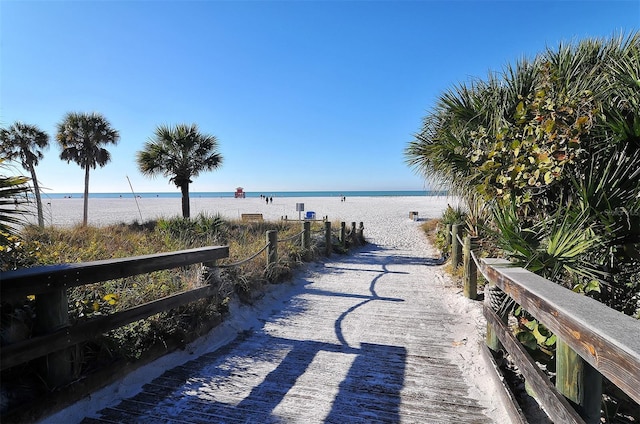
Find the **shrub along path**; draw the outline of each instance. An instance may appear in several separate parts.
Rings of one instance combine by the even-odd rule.
[[[452,311],[448,297],[461,296],[445,284],[440,265],[425,253],[433,253],[414,222],[404,220],[397,224],[414,240],[387,238],[382,234],[373,234],[373,243],[347,256],[335,256],[312,265],[284,290],[280,289],[277,300],[252,311],[255,315],[232,342],[165,372],[145,385],[139,393],[84,419],[83,423],[127,422],[250,423],[316,422],[349,423],[402,422],[425,423],[478,423],[505,422],[503,412],[494,406],[487,391],[469,379],[469,356],[481,361],[477,334],[460,334],[460,324],[466,322],[465,331],[476,333],[476,322]],[[489,380],[481,363],[475,369],[483,380]]]

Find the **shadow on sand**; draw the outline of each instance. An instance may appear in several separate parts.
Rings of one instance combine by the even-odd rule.
[[[239,334],[234,341],[217,351],[206,354],[183,365],[170,370],[143,387],[142,392],[112,408],[100,411],[101,418],[121,422],[250,422],[269,423],[290,422],[294,417],[274,411],[321,352],[351,355],[353,360],[346,375],[339,384],[333,400],[322,399],[332,405],[324,420],[331,423],[399,422],[400,393],[404,385],[407,351],[405,347],[367,343],[362,343],[357,347],[348,345],[343,330],[343,321],[357,309],[373,302],[403,302],[404,299],[381,297],[376,293],[376,285],[382,276],[395,273],[389,267],[406,264],[432,266],[441,264],[435,259],[397,256],[378,246],[368,245],[347,258],[342,258],[343,267],[326,262],[321,272],[348,273],[355,270],[373,273],[368,294],[340,293],[308,287],[311,282],[304,282],[293,290],[283,309],[272,314],[270,320],[286,320],[305,312],[307,304],[299,295],[304,294],[334,298],[351,298],[361,301],[343,311],[333,324],[338,343],[328,343],[314,340],[311,333],[306,341],[271,336],[261,327]],[[252,364],[273,363],[266,375],[253,371]],[[250,388],[243,396],[239,384]],[[103,422],[86,418],[85,423]],[[309,403],[314,403],[313,394],[309,394]]]

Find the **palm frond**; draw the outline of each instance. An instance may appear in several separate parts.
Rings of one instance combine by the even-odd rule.
[[[24,217],[25,211],[18,206],[22,203],[19,199],[20,196],[25,196],[29,189],[26,183],[30,180],[26,177],[20,176],[0,176],[0,246],[5,246],[7,242],[7,238],[11,235],[15,233],[18,226],[24,223]]]

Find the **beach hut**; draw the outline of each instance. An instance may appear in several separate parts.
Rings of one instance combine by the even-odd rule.
[[[236,187],[235,198],[245,198],[246,193],[244,191],[242,187],[238,187],[237,189]]]

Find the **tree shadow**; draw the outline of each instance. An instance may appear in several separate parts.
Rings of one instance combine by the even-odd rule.
[[[446,257],[427,257],[403,255],[399,255],[396,249],[392,249],[376,244],[370,243],[356,251],[359,257],[361,255],[366,258],[370,258],[370,263],[382,265],[413,265],[436,266],[443,265],[446,261]],[[350,262],[350,259],[355,259],[356,255],[351,258],[349,258],[344,262]],[[356,260],[361,260],[358,257]]]

